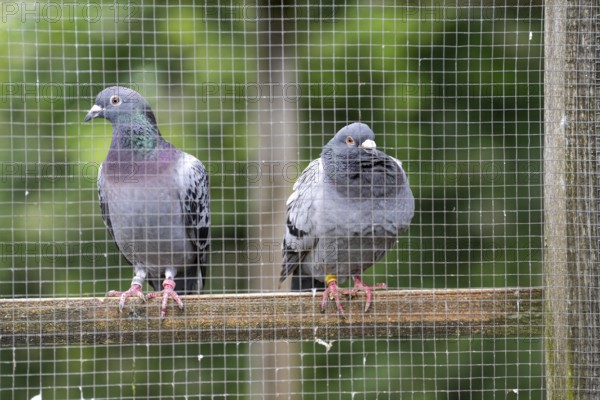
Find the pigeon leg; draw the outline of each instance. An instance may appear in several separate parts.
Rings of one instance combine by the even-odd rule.
[[[169,297],[171,297],[176,302],[180,309],[184,308],[183,302],[179,296],[174,290],[176,285],[172,278],[173,277],[169,275],[165,275],[167,276],[162,285],[164,290],[150,293],[146,297],[151,298],[158,297],[162,295],[161,316],[164,320],[166,313],[166,309]]]
[[[124,292],[110,290],[107,294],[107,296],[112,297],[116,297],[120,296],[119,307],[119,311],[122,312],[127,298],[132,297],[140,297],[145,303],[146,299],[142,292],[142,286],[136,283],[132,283],[130,289]]]
[[[327,286],[323,295],[321,306],[321,311],[325,312],[326,307],[328,299],[335,299],[338,311],[342,315],[344,315],[344,311],[342,306],[340,300],[339,296],[340,290],[337,284],[337,277],[334,275],[326,275],[326,284]]]
[[[369,286],[364,284],[359,275],[355,275],[354,280],[355,284],[353,289],[351,290],[349,294],[353,295],[360,291],[364,291],[366,295],[366,301],[364,311],[367,312],[371,304],[372,300],[372,291],[387,288],[386,283],[379,283],[373,286]]]

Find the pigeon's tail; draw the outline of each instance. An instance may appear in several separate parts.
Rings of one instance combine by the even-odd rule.
[[[201,292],[204,285],[205,273],[205,268],[201,267],[187,267],[184,275],[178,275],[174,278],[175,286],[175,291],[180,295],[188,295],[197,294]],[[148,279],[148,282],[152,288],[156,291],[162,290],[162,284],[166,276],[162,275],[160,279]],[[201,277],[197,274],[202,271]]]
[[[291,280],[291,291],[310,291],[314,289],[321,290],[325,290],[325,283],[314,279],[313,278],[302,273],[301,262],[301,257],[300,253],[292,251],[284,251],[283,256],[282,270],[281,272],[280,283],[284,282],[289,276]]]
[[[185,275],[176,276],[174,280],[176,284],[176,289],[179,294],[187,295],[200,293],[202,291],[204,280],[204,276],[199,276],[200,269],[196,267],[192,268],[186,268]]]
[[[291,278],[291,291],[309,291],[314,289],[319,290],[325,290],[325,283],[312,278],[312,277],[301,274],[301,268],[297,268]]]

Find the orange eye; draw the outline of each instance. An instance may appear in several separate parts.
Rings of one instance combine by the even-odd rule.
[[[111,105],[116,106],[120,105],[122,101],[121,102],[121,98],[117,95],[113,95],[110,99],[110,101]]]
[[[349,145],[354,145],[355,143],[354,139],[350,136],[349,135],[346,139],[346,143]]]

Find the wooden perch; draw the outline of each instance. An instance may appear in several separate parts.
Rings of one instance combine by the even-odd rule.
[[[332,303],[325,315],[320,312],[320,294],[304,293],[276,293],[184,296],[186,308],[182,311],[170,303],[165,321],[159,319],[160,299],[155,299],[143,304],[139,299],[129,299],[122,314],[118,312],[118,298],[84,298],[0,299],[0,345],[4,347],[40,345],[157,343],[300,340],[326,340],[346,338],[429,337],[455,337],[465,335],[475,335],[492,337],[513,335],[528,336],[542,334],[542,288],[510,288],[505,289],[405,290],[377,291],[369,312],[363,313],[364,296],[360,295],[352,299],[343,298],[343,303],[347,314],[345,318],[339,316]]]

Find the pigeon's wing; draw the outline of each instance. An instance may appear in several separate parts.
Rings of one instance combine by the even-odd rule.
[[[99,199],[100,205],[101,213],[104,223],[112,237],[114,238],[113,230],[108,208],[108,204],[105,193],[105,186],[106,182],[104,178],[103,171],[103,164],[101,164],[98,171],[98,178],[97,182]]]
[[[297,271],[303,259],[316,245],[318,241],[316,216],[315,209],[324,177],[324,172],[320,157],[310,163],[297,180],[293,187],[294,191],[287,201],[287,211],[286,230],[282,246],[283,260],[280,281],[282,282],[289,276]]]
[[[415,205],[414,197],[409,184],[407,175],[403,168],[401,161],[393,157],[390,157],[396,162],[399,167],[402,178],[402,192],[400,196],[402,200],[402,205],[400,208],[402,212],[403,217],[399,223],[397,230],[398,234],[406,231],[407,230],[414,215]]]
[[[405,172],[401,161],[384,153],[380,153],[380,159],[384,161],[382,164],[383,172],[388,176],[393,176],[396,182],[392,184],[397,185],[398,189],[394,202],[388,205],[387,222],[382,225],[391,236],[395,236],[399,235],[408,229],[411,219],[413,218],[415,205],[413,195],[409,185],[407,176]]]
[[[101,164],[98,171],[98,177],[97,182],[99,199],[102,218],[105,225],[121,254],[125,254],[121,250],[119,246],[114,237],[114,233],[110,216],[108,201],[106,197],[106,186],[107,182],[103,173],[103,164]],[[127,260],[127,262],[131,264],[127,257],[123,257]]]
[[[400,170],[403,170],[402,162],[399,160],[393,157],[389,156],[395,163],[399,166]]]
[[[210,202],[208,174],[202,163],[194,157],[184,152],[183,154],[178,173],[180,181],[180,196],[186,229],[187,236],[195,248],[198,256],[197,263],[201,273],[203,286],[206,275],[206,267],[208,252],[210,241]],[[194,268],[190,268],[186,273],[187,277],[196,275]],[[198,290],[202,290],[201,286]]]

